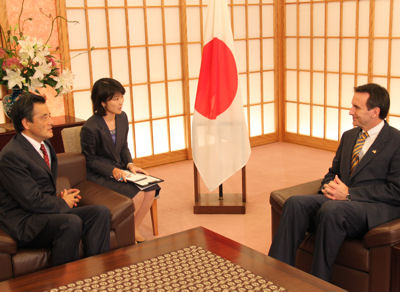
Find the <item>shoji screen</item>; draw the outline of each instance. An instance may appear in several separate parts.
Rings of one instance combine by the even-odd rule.
[[[400,90],[399,69],[400,60],[395,53],[400,49],[399,0],[380,0],[342,1],[322,0],[316,1],[284,0],[285,20],[285,84],[284,88],[285,114],[285,140],[334,150],[342,133],[352,127],[352,119],[348,114],[353,94],[353,87],[369,82],[378,83],[387,88],[391,94],[392,105],[389,120],[395,124],[400,125],[399,114],[400,114],[399,99]]]
[[[200,66],[206,11],[208,1],[201,0],[65,0],[66,14],[69,21],[68,28],[71,68],[76,75],[73,96],[75,116],[86,119],[91,115],[90,88],[97,79],[110,76],[120,81],[126,88],[124,111],[128,114],[131,126],[129,143],[132,154],[147,166],[160,163],[190,158],[190,118],[193,112]],[[240,83],[243,94],[244,111],[247,117],[252,145],[264,144],[271,141],[276,141],[277,132],[275,66],[274,4],[273,0],[228,0],[232,21]]]
[[[272,0],[228,0],[235,43],[235,52],[239,74],[239,82],[242,91],[244,108],[247,118],[252,145],[263,144],[276,138],[275,84],[274,47],[275,43],[274,28],[274,8]],[[188,53],[190,112],[193,113],[195,99],[200,66],[202,49],[204,45],[203,34],[206,16],[206,8],[208,1],[204,0],[187,0],[186,4],[188,48]]]
[[[381,1],[376,0],[373,4],[374,14],[375,16],[373,26],[373,37],[371,40],[371,53],[373,60],[371,64],[371,71],[372,81],[388,88],[391,98],[391,104],[388,121],[393,126],[400,129],[400,0],[391,0]]]
[[[66,14],[69,21],[78,21],[79,23],[69,23],[68,27],[71,68],[76,76],[74,87],[74,110],[77,117],[86,119],[92,114],[90,96],[90,88],[97,79],[104,77],[112,77],[120,81],[126,89],[124,109],[129,118],[130,130],[128,141],[133,156],[142,160],[144,166],[187,158],[184,112],[183,82],[181,60],[180,11],[179,0],[79,0],[66,0]]]

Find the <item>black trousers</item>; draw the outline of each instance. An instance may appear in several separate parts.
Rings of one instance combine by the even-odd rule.
[[[18,243],[21,247],[44,248],[51,248],[51,265],[58,265],[79,259],[79,244],[82,239],[85,256],[90,256],[102,253],[109,250],[110,240],[110,219],[111,217],[109,209],[104,206],[97,205],[79,207],[70,209],[69,213],[55,214],[45,214],[39,215],[47,217],[47,224],[33,241],[26,243]]]
[[[331,269],[335,261],[338,252],[342,244],[346,238],[361,238],[368,230],[366,210],[363,202],[330,200],[322,195],[304,195],[290,197],[285,203],[277,232],[274,236],[269,252],[270,256],[293,266],[295,265],[296,255],[296,251],[303,240],[307,231],[313,231],[315,234],[315,241],[311,273],[319,278],[329,281],[331,277]]]

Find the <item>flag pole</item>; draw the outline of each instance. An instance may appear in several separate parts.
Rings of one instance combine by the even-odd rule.
[[[223,184],[220,184],[218,193],[200,193],[200,176],[197,167],[193,162],[194,178],[194,202],[195,200],[193,211],[194,209],[194,214],[245,214],[246,210],[245,206],[246,202],[246,166],[242,166],[241,173],[242,193],[231,193],[223,194]]]

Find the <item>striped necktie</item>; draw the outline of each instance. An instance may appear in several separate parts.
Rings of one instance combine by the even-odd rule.
[[[359,161],[359,154],[364,144],[367,137],[369,137],[368,133],[367,132],[363,132],[358,138],[355,145],[353,149],[351,165],[351,172],[352,174]]]

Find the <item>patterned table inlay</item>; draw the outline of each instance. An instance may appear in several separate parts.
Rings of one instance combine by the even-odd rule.
[[[279,286],[211,252],[197,246],[190,246],[128,266],[120,268],[95,276],[49,290],[52,292],[59,291],[178,291],[280,291],[286,291],[285,288]]]

